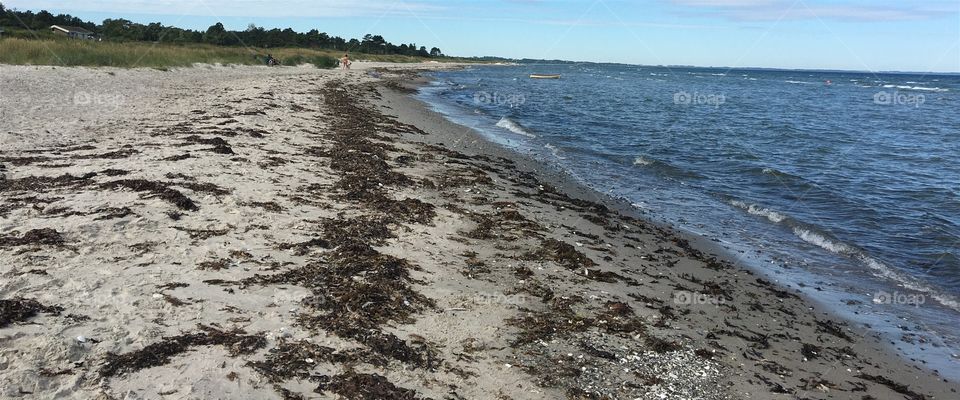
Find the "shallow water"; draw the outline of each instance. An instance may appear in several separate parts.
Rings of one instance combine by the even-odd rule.
[[[949,375],[958,365],[960,314],[960,142],[960,75],[933,75],[650,67],[588,64],[565,64],[475,68],[435,74],[436,82],[421,91],[420,97],[453,121],[473,127],[491,139],[563,169],[593,188],[627,199],[651,217],[714,239],[741,256],[737,260],[803,292],[846,316],[890,336],[904,352]],[[561,73],[561,80],[529,80],[530,73]]]

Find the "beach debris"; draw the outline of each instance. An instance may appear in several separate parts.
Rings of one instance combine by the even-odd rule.
[[[198,332],[163,338],[160,342],[149,345],[140,350],[123,354],[107,353],[104,363],[99,372],[102,377],[110,377],[125,373],[135,372],[144,369],[164,365],[170,362],[172,357],[189,351],[191,347],[220,345],[224,347],[233,355],[248,354],[266,346],[266,339],[261,335],[249,335],[238,329],[226,331],[203,325],[198,325]]]
[[[25,321],[35,316],[39,313],[44,313],[54,315],[59,315],[64,309],[58,306],[46,306],[35,300],[22,298],[15,298],[13,299],[4,299],[0,300],[0,328],[4,328],[13,323]]]
[[[380,400],[384,399],[405,400],[411,400],[426,399],[413,390],[399,387],[390,382],[386,377],[376,374],[366,374],[350,371],[327,379],[318,386],[315,392],[319,393],[332,392],[349,399],[360,400]]]
[[[179,209],[189,211],[196,211],[200,208],[190,199],[177,190],[170,188],[170,185],[162,182],[152,181],[141,179],[125,179],[108,182],[101,185],[102,188],[115,190],[124,188],[132,190],[136,192],[145,192],[149,194],[149,197],[157,197],[174,205]]]
[[[910,400],[926,400],[927,396],[910,390],[908,385],[900,384],[893,381],[888,378],[881,376],[862,373],[855,376],[858,378],[880,384],[887,387],[895,392],[903,395]]]
[[[229,143],[220,137],[208,138],[202,138],[196,135],[191,135],[182,139],[190,143],[209,145],[214,147],[205,150],[218,154],[235,154]]]
[[[248,364],[272,382],[277,383],[292,379],[308,379],[311,375],[311,371],[319,363],[329,363],[336,364],[360,362],[382,367],[387,365],[388,361],[383,357],[363,348],[346,349],[338,351],[332,348],[316,344],[307,340],[291,341],[281,338],[277,346],[270,349],[264,361],[255,361]]]
[[[90,173],[79,176],[75,176],[68,174],[55,177],[41,176],[31,176],[15,179],[10,179],[0,180],[0,192],[9,191],[21,191],[44,192],[54,189],[63,188],[78,188],[90,184],[90,180],[98,174],[95,173]]]
[[[568,269],[574,270],[582,268],[593,267],[596,263],[570,244],[554,239],[546,239],[541,242],[541,248],[535,253],[528,254],[527,258],[532,260],[541,259],[553,261]]]
[[[127,144],[126,148],[110,152],[98,154],[76,155],[69,157],[75,159],[120,159],[127,158],[133,155],[141,153],[140,151],[129,147]]]
[[[321,238],[312,238],[314,239],[299,243],[287,243],[281,244],[277,247],[282,250],[286,250],[295,249],[294,254],[298,256],[302,256],[308,254],[312,248],[318,247],[320,248],[327,249],[331,248],[330,242]]]
[[[277,203],[272,201],[268,202],[251,202],[245,204],[251,207],[260,208],[270,212],[279,213],[284,211],[284,208]]]
[[[175,226],[174,229],[187,233],[191,239],[198,240],[205,240],[211,237],[220,236],[226,235],[230,230],[229,228],[221,229],[194,229],[182,227]],[[175,219],[174,215],[168,214],[172,219],[177,220],[181,217],[179,213]]]
[[[34,245],[61,246],[66,242],[60,233],[54,229],[50,228],[42,228],[28,231],[18,238],[19,231],[13,231],[11,235],[0,236],[0,247],[8,247]]]
[[[198,269],[203,270],[209,270],[218,271],[228,269],[233,265],[233,261],[229,259],[216,259],[218,260],[206,261],[202,262],[198,264]]]
[[[180,161],[188,159],[193,157],[188,153],[183,153],[185,154],[176,155],[168,157],[162,159],[162,161]]]

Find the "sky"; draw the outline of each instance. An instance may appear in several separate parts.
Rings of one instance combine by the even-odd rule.
[[[368,33],[383,35],[390,42],[440,47],[447,55],[550,59],[656,65],[678,65],[881,71],[960,72],[960,0],[513,0],[275,0],[269,1],[247,0],[0,0],[8,8],[66,13],[97,22],[107,18],[124,18],[143,23],[154,22],[201,30],[219,21],[230,29],[244,29],[251,23],[268,28],[315,29],[345,38],[360,37]]]

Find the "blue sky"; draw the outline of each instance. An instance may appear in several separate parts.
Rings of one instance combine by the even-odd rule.
[[[230,29],[243,29],[250,23],[268,27],[291,27],[302,32],[313,28],[344,37],[360,37],[366,33],[382,34],[392,42],[440,47],[446,54],[467,56],[482,55],[647,64],[714,66],[960,72],[960,0],[634,0],[444,0],[348,0],[107,0],[59,1],[39,0],[0,0],[10,8],[70,13],[93,21],[121,17],[140,22],[155,22],[197,29],[221,21]]]

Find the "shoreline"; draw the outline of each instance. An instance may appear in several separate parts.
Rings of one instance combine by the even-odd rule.
[[[623,215],[644,221],[689,242],[693,249],[732,264],[736,257],[728,250],[721,245],[704,236],[691,232],[681,230],[665,222],[655,221],[637,210],[628,199],[615,197],[596,191],[556,168],[551,168],[542,162],[493,142],[471,128],[460,125],[448,119],[432,109],[430,105],[416,98],[411,94],[398,93],[395,85],[390,87],[394,92],[390,101],[402,103],[407,113],[391,112],[390,107],[381,106],[387,114],[397,117],[402,121],[413,123],[418,120],[429,120],[434,130],[444,130],[457,132],[464,139],[452,139],[450,134],[445,134],[445,140],[439,141],[457,150],[469,154],[511,158],[521,169],[538,176],[542,180],[561,189],[560,191],[578,199],[599,203]],[[935,376],[939,376],[939,371],[928,368],[921,363],[907,359],[894,348],[895,344],[887,342],[861,325],[850,328],[859,337],[872,342],[872,351],[889,362],[903,362],[905,367],[912,366]],[[812,313],[822,313],[834,319],[849,321],[824,303],[795,288],[780,286],[774,281],[782,290],[793,292],[811,306]],[[427,84],[431,78],[407,79],[402,86],[405,90],[415,90]],[[736,266],[750,275],[765,276],[772,279],[769,275],[745,266]]]
[[[821,298],[814,293],[796,288],[798,282],[780,282],[777,271],[765,271],[761,265],[744,261],[720,240],[694,231],[675,226],[665,220],[657,219],[643,211],[637,209],[628,198],[614,196],[591,188],[589,184],[562,171],[560,166],[536,159],[529,154],[517,151],[488,138],[482,133],[444,117],[449,123],[447,129],[454,129],[471,138],[470,142],[485,142],[479,153],[490,152],[516,155],[514,159],[552,184],[575,197],[601,203],[622,214],[639,219],[677,235],[690,242],[692,247],[702,252],[728,261],[740,268],[776,283],[783,289],[794,292],[819,309],[824,310],[833,318],[851,323],[859,336],[870,336],[896,358],[916,367],[938,374],[950,373],[959,356],[942,350],[933,350],[936,354],[928,353],[933,349],[943,347],[920,334],[922,323],[914,328],[907,327],[911,320],[907,314],[895,314],[900,323],[886,327],[887,332],[883,336],[870,330],[874,322],[881,323],[879,319],[857,319],[858,309],[841,309],[829,301],[842,301],[840,296]],[[424,114],[443,114],[434,110],[432,105],[415,96],[410,96],[414,98],[411,106],[428,110]],[[409,80],[406,91],[426,86],[432,78]],[[939,363],[940,369],[926,365],[931,359]],[[960,376],[955,373],[945,379],[957,380]],[[898,293],[896,288],[887,288],[893,293]],[[472,146],[462,146],[467,152]],[[798,286],[804,286],[802,280]]]
[[[906,364],[879,344],[798,296],[729,263],[672,230],[633,215],[619,203],[443,118],[407,94],[422,66],[360,64],[352,71],[226,67],[157,71],[1,66],[0,82],[22,93],[20,104],[4,103],[14,117],[0,126],[5,148],[0,154],[0,255],[8,266],[0,296],[15,313],[0,329],[0,379],[18,383],[4,390],[4,397],[139,398],[245,397],[267,398],[661,398],[951,398],[959,386]],[[74,82],[73,91],[122,100],[116,109],[67,102],[41,103],[46,94],[58,93],[63,82]]]

